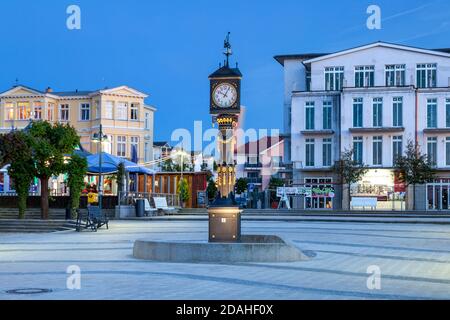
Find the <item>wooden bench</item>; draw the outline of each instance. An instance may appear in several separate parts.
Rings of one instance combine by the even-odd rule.
[[[177,209],[173,207],[168,207],[167,203],[167,199],[164,197],[154,197],[155,208],[158,210],[165,211],[163,212],[176,213],[177,211]]]
[[[76,210],[78,215],[77,220],[76,231],[80,232],[83,229],[90,229],[96,232],[100,228],[105,225],[108,230],[109,228],[107,214],[103,214],[99,207],[95,206],[88,206],[87,211],[87,215],[84,223],[83,221],[83,217],[80,210]]]
[[[377,198],[367,197],[352,197],[351,204],[351,209],[353,209],[356,207],[362,207],[364,211],[366,207],[372,208],[370,209],[372,210],[376,210],[377,204]]]

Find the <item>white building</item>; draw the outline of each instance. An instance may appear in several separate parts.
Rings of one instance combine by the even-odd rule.
[[[441,185],[437,188],[429,189],[422,203],[424,209],[449,209],[450,153],[450,49],[421,49],[400,45],[379,42],[329,54],[313,54],[282,56],[275,57],[284,67],[285,80],[284,129],[290,146],[286,156],[293,162],[294,185],[312,185],[318,189],[332,186],[336,180],[330,168],[338,160],[342,151],[353,149],[357,160],[369,166],[370,170],[359,184],[352,186],[352,196],[368,196],[377,197],[381,206],[386,202],[386,209],[400,209],[392,205],[395,199],[402,199],[403,190],[396,182],[392,169],[396,155],[404,152],[408,140],[417,141],[422,149],[435,163]],[[308,209],[338,209],[349,200],[341,201],[342,196],[337,189],[334,196],[313,195],[298,202],[297,206]]]

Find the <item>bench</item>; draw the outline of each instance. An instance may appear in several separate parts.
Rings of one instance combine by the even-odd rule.
[[[108,230],[109,228],[107,215],[103,214],[101,209],[96,206],[88,206],[87,210],[87,214],[85,223],[83,223],[83,217],[79,208],[77,211],[77,220],[76,231],[80,232],[82,229],[86,229],[90,228],[94,231],[97,232],[98,229],[105,225]]]
[[[144,199],[145,205],[145,213],[147,216],[151,213],[153,212],[157,212],[158,210],[157,208],[153,208],[150,204],[149,200],[148,199]]]
[[[164,197],[154,197],[155,208],[158,210],[161,210],[165,212],[171,212],[169,213],[177,212],[177,209],[173,207],[168,207],[167,203],[167,199]]]
[[[367,197],[352,197],[351,204],[351,208],[353,209],[356,207],[362,207],[364,211],[367,206],[373,210],[376,210],[377,204],[377,198]]]

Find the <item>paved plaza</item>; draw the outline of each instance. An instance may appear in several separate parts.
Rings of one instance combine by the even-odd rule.
[[[172,264],[137,260],[132,257],[133,241],[142,238],[161,240],[175,239],[183,241],[207,239],[207,221],[112,221],[109,230],[101,229],[98,233],[86,232],[64,232],[49,234],[0,234],[0,299],[246,299],[450,299],[450,225],[426,224],[371,223],[296,221],[243,221],[244,234],[276,234],[291,240],[309,256],[309,260],[291,263],[199,264]],[[81,270],[81,290],[67,290],[67,267],[77,265]],[[367,283],[370,276],[367,271],[371,265],[381,270],[381,289],[369,289]],[[53,292],[34,295],[22,295],[10,294],[5,291],[21,288],[50,288]]]

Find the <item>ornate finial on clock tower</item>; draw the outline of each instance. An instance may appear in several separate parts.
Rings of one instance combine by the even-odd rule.
[[[230,33],[229,31],[224,42],[224,47],[225,51],[224,54],[226,57],[226,67],[229,67],[229,56],[233,55],[232,54],[231,46],[230,41]]]

